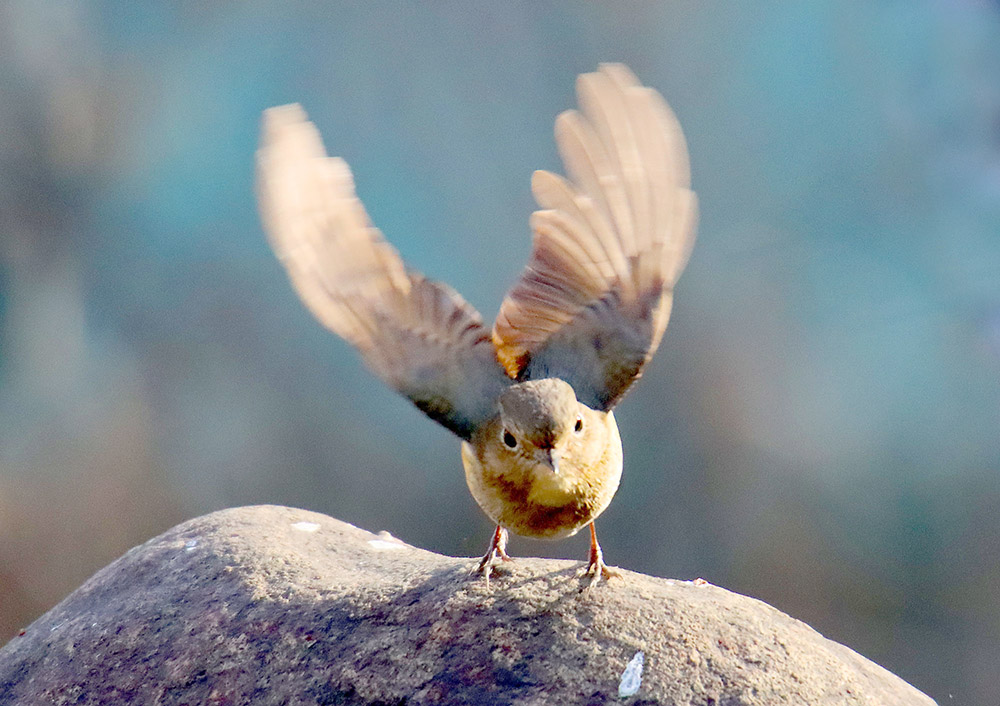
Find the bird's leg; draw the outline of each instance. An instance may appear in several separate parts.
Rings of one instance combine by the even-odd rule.
[[[589,555],[589,561],[586,573],[592,576],[590,585],[594,585],[599,582],[602,578],[607,580],[613,577],[621,577],[620,573],[612,569],[605,564],[603,558],[603,553],[597,539],[596,533],[593,521],[589,524],[591,540]]]
[[[499,524],[494,533],[488,550],[478,565],[476,571],[484,573],[487,589],[489,586],[489,579],[494,560],[499,557],[503,562],[514,561],[506,552],[506,546],[508,539],[508,531]]]

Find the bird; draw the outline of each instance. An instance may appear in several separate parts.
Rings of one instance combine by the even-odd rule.
[[[531,177],[531,190],[539,208],[531,214],[532,250],[526,268],[504,298],[492,327],[453,289],[410,268],[370,220],[358,194],[347,162],[328,156],[318,130],[298,103],[268,108],[263,113],[260,146],[256,155],[256,189],[263,228],[297,295],[321,324],[356,347],[368,369],[459,438],[466,481],[473,498],[496,526],[487,552],[474,568],[488,579],[500,562],[512,560],[506,550],[510,532],[527,537],[559,540],[589,526],[591,543],[585,575],[594,583],[621,575],[605,562],[593,522],[610,504],[622,477],[623,451],[614,411],[659,346],[672,308],[674,288],[689,259],[695,239],[699,203],[691,188],[688,148],[678,120],[656,89],[642,85],[626,65],[607,63],[575,80],[579,109],[565,110],[555,120],[555,138],[566,176],[539,169]]]

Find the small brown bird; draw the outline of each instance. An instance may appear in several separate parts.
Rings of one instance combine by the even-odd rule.
[[[608,64],[578,78],[577,91],[582,113],[570,109],[557,117],[554,132],[569,180],[544,170],[533,173],[532,190],[540,209],[532,215],[533,250],[527,267],[502,304],[491,334],[478,314],[457,292],[406,267],[394,248],[369,221],[345,161],[327,156],[318,132],[298,105],[275,107],[264,112],[262,142],[257,157],[259,209],[272,246],[304,303],[324,325],[354,345],[373,372],[462,439],[462,458],[471,495],[497,526],[490,547],[478,566],[488,579],[494,561],[510,559],[505,550],[508,530],[529,537],[561,539],[589,525],[591,542],[588,570],[595,581],[615,574],[605,564],[592,522],[610,503],[621,478],[623,454],[613,411],[658,346],[669,317],[674,286],[686,264],[694,242],[697,205],[690,178],[686,144],[677,120],[657,91],[641,85],[624,65]]]

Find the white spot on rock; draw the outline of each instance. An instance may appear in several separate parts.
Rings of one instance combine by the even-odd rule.
[[[397,540],[387,541],[383,539],[372,539],[367,542],[373,549],[380,550],[396,550],[404,548],[403,544]]]
[[[369,545],[376,550],[396,550],[404,548],[406,545],[387,531],[384,530],[379,532],[376,539],[368,540]]]
[[[305,521],[292,523],[292,527],[297,530],[305,532],[313,532],[317,531],[321,526],[317,523]]]
[[[644,653],[641,651],[637,651],[624,670],[620,682],[618,692],[619,698],[624,698],[632,696],[636,694],[640,688],[644,663]]]
[[[198,543],[198,539],[191,539],[186,542],[184,546],[186,552],[191,552],[197,547]]]

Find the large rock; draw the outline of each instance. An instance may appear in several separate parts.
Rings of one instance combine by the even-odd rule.
[[[133,550],[101,571],[0,650],[0,704],[598,704],[617,701],[623,671],[639,650],[645,654],[641,683],[630,704],[869,704],[882,706],[932,704],[932,700],[887,671],[763,603],[707,584],[659,579],[632,573],[588,589],[576,562],[520,558],[487,586],[468,572],[474,561],[437,555],[315,513],[281,507],[263,506],[227,510],[189,521]]]

